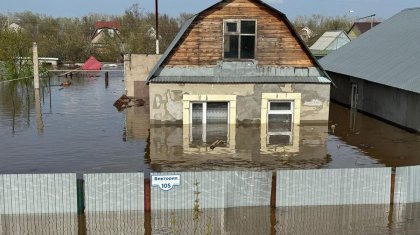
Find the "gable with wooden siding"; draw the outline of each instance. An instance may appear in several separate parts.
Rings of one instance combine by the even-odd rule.
[[[302,42],[300,42],[296,33],[292,32],[292,27],[284,15],[263,3],[258,0],[225,0],[201,12],[194,20],[181,38],[176,46],[165,60],[162,66],[215,66],[219,61],[223,60],[223,21],[231,19],[241,19],[256,20],[256,46],[255,59],[260,66],[299,67],[317,67],[316,63],[307,51]]]

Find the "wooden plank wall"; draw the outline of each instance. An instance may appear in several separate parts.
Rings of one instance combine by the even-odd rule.
[[[223,54],[223,19],[253,19],[257,20],[257,48],[256,55],[259,65],[266,66],[282,66],[305,67],[315,66],[313,62],[290,31],[281,15],[266,7],[260,4],[255,0],[233,0],[222,2],[200,14],[187,31],[174,51],[163,64],[170,66],[197,66],[216,65],[218,61],[222,60]]]

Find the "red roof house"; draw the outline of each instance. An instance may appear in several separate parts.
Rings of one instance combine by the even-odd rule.
[[[95,27],[96,29],[107,28],[112,29],[119,30],[120,26],[120,23],[117,21],[99,21],[95,23]]]
[[[91,56],[83,65],[81,68],[81,70],[100,70],[102,65],[95,57]]]

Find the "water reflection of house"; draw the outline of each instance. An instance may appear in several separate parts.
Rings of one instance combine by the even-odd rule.
[[[157,167],[162,170],[209,169],[228,167],[233,168],[237,167],[242,168],[261,167],[267,169],[274,169],[279,167],[286,168],[299,168],[303,167],[312,168],[317,168],[327,164],[329,160],[327,156],[327,125],[308,125],[296,126],[291,133],[283,133],[277,136],[265,133],[264,126],[254,125],[229,125],[227,129],[222,130],[217,126],[210,126],[211,131],[207,132],[205,136],[201,134],[196,136],[191,135],[191,125],[152,125],[150,129],[150,158],[152,167]],[[226,142],[212,147],[210,143],[203,143],[204,138],[215,139],[226,139]]]
[[[142,106],[138,107],[134,106],[125,110],[125,126],[124,139],[128,141],[133,140],[145,140],[149,138],[149,106]]]
[[[182,123],[192,129],[188,130],[190,143],[196,143],[197,137],[202,136],[198,141],[209,143],[213,141],[206,132],[228,131],[227,138],[214,140],[227,141],[226,147],[233,145],[229,125],[256,123],[267,126],[267,132],[281,134],[293,131],[294,126],[303,123],[324,123],[328,122],[330,81],[326,74],[313,57],[284,14],[264,3],[256,0],[224,0],[210,7],[189,19],[182,28],[174,40],[152,70],[147,80],[150,97],[150,120],[152,124]]]
[[[417,40],[420,35],[420,29],[418,25],[420,18],[420,8],[413,8],[404,10],[367,32],[362,36],[325,57],[321,61],[333,79],[337,87],[332,89],[332,98],[340,102],[394,123],[420,132],[420,112],[418,106],[420,99],[420,79],[419,74],[420,54],[420,48]]]

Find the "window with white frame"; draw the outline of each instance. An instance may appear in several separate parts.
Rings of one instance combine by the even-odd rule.
[[[256,37],[256,20],[224,20],[224,59],[255,59]]]
[[[191,125],[190,130],[190,140],[191,144],[196,145],[201,145],[205,143],[212,143],[218,140],[226,144],[227,142],[228,136],[229,106],[229,102],[190,102],[190,121]]]
[[[267,140],[267,144],[272,145],[288,145],[292,143],[293,113],[294,109],[293,105],[293,101],[269,101],[268,106],[268,121],[267,123],[268,127]]]

